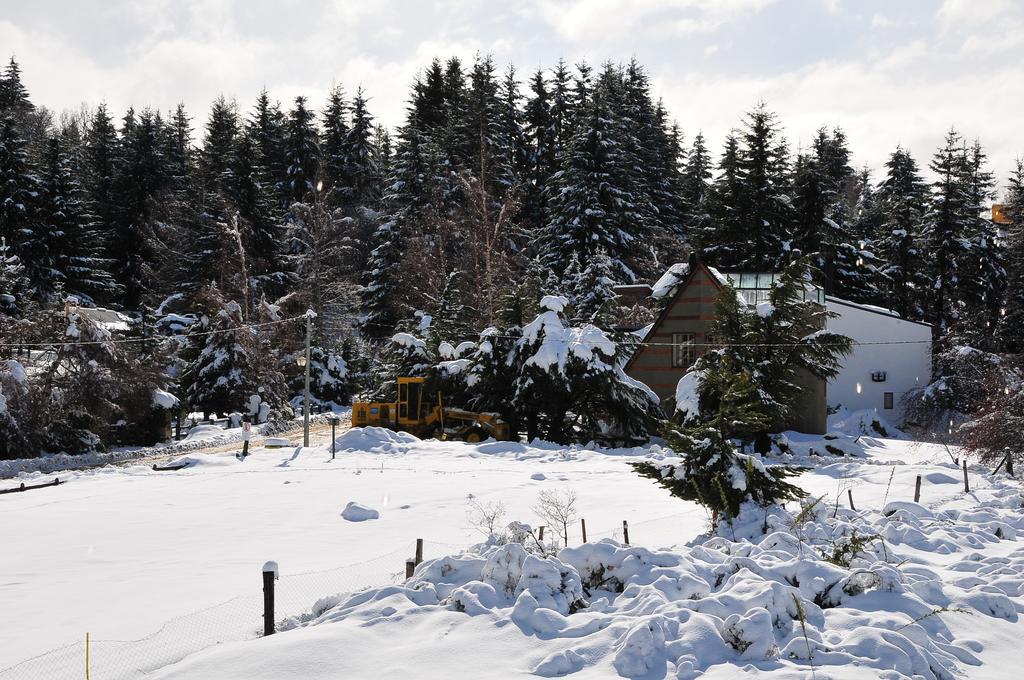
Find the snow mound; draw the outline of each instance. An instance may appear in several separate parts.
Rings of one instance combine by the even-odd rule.
[[[342,517],[347,520],[353,522],[360,522],[370,520],[379,519],[380,515],[377,510],[353,501],[348,503],[342,513]]]
[[[224,436],[226,430],[220,425],[208,424],[198,424],[190,429],[188,435],[183,439],[188,442],[208,439]]]
[[[687,418],[697,417],[700,412],[698,390],[703,373],[695,370],[683,375],[678,382],[675,393],[675,409],[685,423]]]
[[[391,634],[384,627],[412,613],[442,621],[453,612],[483,619],[480,635],[494,635],[511,624],[523,636],[536,638],[536,656],[523,659],[523,670],[546,678],[592,669],[598,674],[613,669],[619,676],[694,678],[715,667],[763,664],[789,678],[817,668],[823,676],[856,666],[872,677],[917,677],[932,680],[952,680],[980,663],[981,643],[958,639],[946,624],[947,617],[971,615],[1016,620],[1024,583],[1024,549],[1005,557],[970,555],[952,568],[964,576],[951,584],[897,551],[900,544],[941,553],[944,542],[969,545],[972,533],[992,542],[1024,529],[1024,518],[1014,509],[991,508],[934,513],[917,504],[901,502],[887,505],[884,513],[847,511],[811,504],[797,517],[779,508],[767,513],[749,502],[735,521],[677,551],[625,546],[608,539],[547,554],[517,543],[498,546],[482,544],[469,551],[423,562],[404,585],[390,585],[345,596],[303,625],[344,621],[373,621],[378,634]],[[926,536],[928,528],[945,536]]]
[[[361,428],[357,427],[349,430],[337,438],[334,443],[336,451],[383,453],[401,453],[406,452],[409,446],[421,442],[418,438],[411,434],[378,427],[369,427]],[[328,451],[331,449],[329,444],[322,448]]]
[[[828,424],[830,431],[854,437],[866,435],[893,439],[908,440],[909,436],[897,428],[887,420],[875,408],[851,411],[842,406],[837,412],[829,417]]]

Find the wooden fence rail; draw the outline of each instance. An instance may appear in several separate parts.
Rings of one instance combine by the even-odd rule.
[[[25,491],[53,486],[56,486],[62,483],[59,478],[55,478],[52,482],[47,482],[34,485],[26,485],[25,483],[21,483],[19,487],[17,487],[6,489],[0,489],[0,494],[16,493]]]

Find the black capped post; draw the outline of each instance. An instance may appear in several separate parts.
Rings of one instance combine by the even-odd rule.
[[[275,580],[278,578],[278,564],[274,561],[268,561],[263,566],[262,572],[263,580],[264,608],[264,636],[275,634],[274,595]]]

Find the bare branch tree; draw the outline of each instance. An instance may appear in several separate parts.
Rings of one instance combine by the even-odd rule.
[[[576,507],[577,496],[573,490],[567,489],[561,491],[552,489],[545,489],[539,493],[537,502],[532,510],[551,527],[566,546],[568,541],[568,526],[578,518]]]

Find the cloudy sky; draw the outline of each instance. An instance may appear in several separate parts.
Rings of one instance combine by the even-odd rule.
[[[522,75],[558,60],[623,61],[635,56],[649,68],[656,91],[690,137],[700,128],[718,149],[724,135],[760,97],[780,114],[793,147],[805,145],[820,125],[841,125],[849,135],[857,163],[878,167],[898,142],[925,162],[950,125],[983,141],[1001,177],[1024,150],[1024,2],[1017,0],[515,0],[505,2],[361,0],[0,0],[0,54],[13,53],[21,64],[34,101],[58,110],[105,100],[118,112],[130,104],[170,108],[182,100],[200,123],[211,100],[222,92],[247,109],[264,85],[282,101],[303,93],[319,104],[332,83],[366,88],[378,119],[392,126],[400,121],[410,81],[433,57],[491,52],[499,64],[515,64]]]

